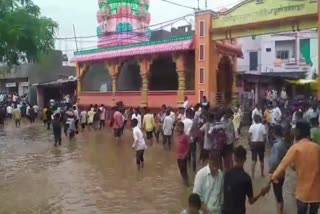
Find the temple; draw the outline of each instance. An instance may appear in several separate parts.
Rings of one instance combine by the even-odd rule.
[[[198,102],[205,95],[211,103],[230,103],[236,91],[235,82],[237,57],[242,57],[242,52],[234,39],[213,41],[211,37],[211,31],[213,12],[199,12],[196,16],[196,28],[185,34],[161,39],[152,39],[153,32],[147,29],[150,21],[150,14],[148,13],[149,1],[145,0],[99,0],[98,24],[99,22],[98,32],[99,40],[97,49],[78,51],[72,61],[76,63],[78,80],[77,89],[77,96],[79,105],[87,106],[91,104],[103,104],[111,107],[118,101],[123,101],[126,106],[147,106],[151,108],[159,108],[163,104],[177,108],[183,104],[186,95],[192,105]]]

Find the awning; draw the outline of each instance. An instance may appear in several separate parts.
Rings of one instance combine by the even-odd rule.
[[[77,81],[77,79],[75,78],[73,79],[60,79],[58,80],[45,83],[36,83],[31,85],[34,86],[50,86],[52,87],[61,85],[69,83],[73,83]]]
[[[318,82],[317,80],[312,80],[301,79],[297,80],[285,80],[291,84],[295,85],[306,86],[310,85],[312,90],[317,90]]]

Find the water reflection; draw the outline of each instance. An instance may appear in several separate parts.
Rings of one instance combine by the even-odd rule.
[[[144,170],[138,174],[135,164],[135,154],[131,147],[132,141],[131,132],[126,132],[125,140],[120,144],[113,143],[112,132],[107,130],[81,133],[77,136],[76,143],[63,138],[63,145],[57,148],[53,146],[53,139],[51,132],[47,132],[39,123],[33,126],[25,125],[19,129],[12,128],[0,133],[0,198],[1,202],[0,213],[75,213],[79,214],[98,213],[129,214],[133,213],[146,214],[158,213],[163,214],[171,214],[178,213],[186,204],[187,197],[191,190],[184,187],[178,172],[174,152],[163,151],[161,144],[147,148],[145,155],[146,162]],[[275,204],[273,194],[267,198],[263,199],[254,206],[249,207],[249,213],[274,213]],[[256,179],[256,191],[264,184],[266,180]],[[195,176],[191,173],[191,179]]]

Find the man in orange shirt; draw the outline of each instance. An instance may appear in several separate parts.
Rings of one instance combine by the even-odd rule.
[[[296,194],[298,214],[307,214],[309,208],[309,214],[317,214],[318,212],[320,201],[320,147],[318,144],[311,142],[310,137],[310,127],[308,123],[304,122],[297,122],[295,130],[295,135],[297,142],[290,148],[285,156],[271,177],[271,181],[276,183],[281,176],[283,176],[285,171],[288,166],[292,165],[295,169],[297,175]]]

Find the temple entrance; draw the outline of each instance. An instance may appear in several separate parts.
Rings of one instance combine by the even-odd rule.
[[[119,67],[120,70],[117,81],[117,90],[120,91],[141,91],[142,81],[140,74],[140,67],[136,61],[128,61],[123,63],[122,64],[120,68]]]
[[[176,70],[176,64],[173,62],[171,57],[160,57],[156,59],[155,59],[153,63],[150,67],[149,88],[150,91],[176,91],[178,88],[178,76]]]
[[[84,75],[81,81],[82,83],[82,91],[89,91],[94,92],[92,91],[103,92],[112,91],[112,80],[104,64],[100,63],[101,64],[93,64],[89,69]]]
[[[226,104],[231,103],[232,99],[232,89],[233,79],[232,62],[229,56],[222,56],[218,65],[217,80],[217,103]]]

